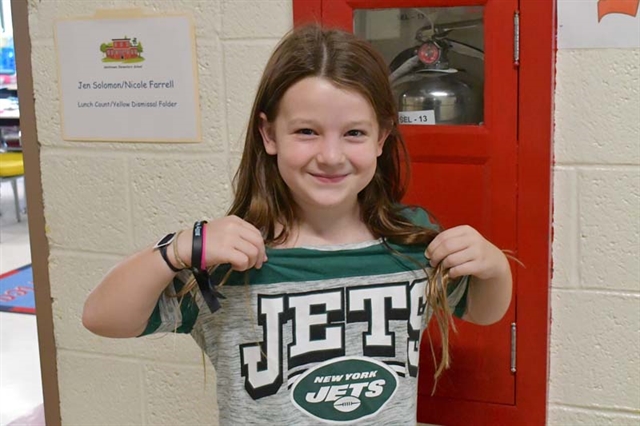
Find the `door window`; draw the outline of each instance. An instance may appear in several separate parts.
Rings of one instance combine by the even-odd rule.
[[[460,6],[454,7],[394,8],[384,9],[354,9],[354,33],[368,40],[381,52],[390,68],[390,79],[399,110],[400,124],[417,125],[479,125],[483,124],[484,68],[484,37],[483,6]]]

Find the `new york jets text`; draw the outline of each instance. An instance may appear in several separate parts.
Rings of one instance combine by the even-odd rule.
[[[257,323],[263,330],[263,342],[251,342],[240,345],[241,373],[245,380],[245,389],[254,400],[277,393],[283,383],[283,370],[327,360],[345,355],[345,333],[356,332],[353,325],[357,323],[367,323],[367,332],[361,332],[359,356],[393,358],[396,354],[397,345],[407,345],[406,373],[413,377],[417,376],[419,341],[423,315],[425,308],[425,278],[412,281],[357,286],[292,294],[258,295],[257,306]],[[291,326],[293,339],[287,343],[286,364],[283,348],[283,328]],[[398,333],[390,331],[390,321],[404,322],[406,332]]]

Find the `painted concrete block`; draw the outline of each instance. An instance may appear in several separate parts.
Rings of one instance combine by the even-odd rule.
[[[32,71],[33,83],[35,96],[34,103],[38,133],[38,140],[40,144],[44,146],[59,145],[61,140],[61,123],[57,66],[37,66],[37,64],[56,64],[56,59],[54,46],[52,40],[48,40],[43,43],[32,43],[31,60],[34,65]]]
[[[191,14],[194,19],[196,30],[196,38],[207,38],[219,33],[221,25],[221,9],[219,0],[198,1],[186,0],[174,0],[170,1],[162,0],[103,0],[97,1],[75,0],[56,1],[48,0],[29,1],[29,26],[32,40],[53,39],[55,20],[59,18],[94,16],[97,11],[115,9],[141,9],[148,14],[183,13]]]
[[[218,413],[215,372],[208,360],[206,360],[206,371],[204,365],[189,367],[173,364],[165,364],[150,363],[145,365],[145,406],[147,423],[154,425],[218,425]]]
[[[109,425],[142,424],[143,384],[142,366],[137,362],[121,359],[89,356],[72,352],[58,351],[58,371],[61,413],[61,423],[65,425]]]
[[[548,426],[555,426],[577,425],[586,426],[637,426],[640,422],[640,414],[621,413],[589,410],[556,406],[550,406],[548,413]]]
[[[581,286],[585,288],[601,288],[623,290],[640,291],[640,167],[610,169],[602,168],[581,170],[579,174],[580,256]]]
[[[557,167],[554,171],[553,242],[553,274],[552,287],[557,288],[573,288],[579,285],[578,271],[578,227],[576,219],[577,215],[577,174],[574,168]]]
[[[597,408],[633,410],[640,411],[640,389],[637,385],[640,381],[640,343],[637,332],[640,328],[640,295],[636,293],[617,293],[560,289],[552,291],[552,305],[553,319],[551,333],[549,402],[553,403]]]
[[[90,155],[80,152],[41,150],[41,166],[47,236],[50,246],[89,251],[117,253],[127,253],[133,248],[130,230],[130,207],[126,196],[129,183],[125,158],[98,154]],[[96,194],[96,188],[101,188],[100,192]]]
[[[587,164],[640,164],[640,157],[638,149],[638,136],[640,132],[640,110],[637,106],[640,102],[640,49],[577,49],[575,50],[559,50],[557,56],[557,65],[555,103],[555,161],[560,164],[574,163]]]
[[[224,39],[241,38],[280,38],[293,27],[293,8],[291,0],[268,0],[264,1],[244,0],[224,0],[222,4],[222,33]]]

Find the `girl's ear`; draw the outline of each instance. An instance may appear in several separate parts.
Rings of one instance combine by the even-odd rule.
[[[268,121],[266,114],[261,112],[259,116],[260,120],[259,125],[259,130],[262,137],[264,147],[267,154],[272,155],[277,155],[277,150],[276,143],[274,135],[274,125]]]
[[[383,150],[384,144],[389,135],[390,135],[391,131],[392,130],[388,129],[381,128],[380,131],[380,136],[377,145],[377,156],[381,155]]]

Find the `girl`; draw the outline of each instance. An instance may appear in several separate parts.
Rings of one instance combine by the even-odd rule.
[[[479,324],[491,324],[504,316],[511,298],[511,272],[505,255],[468,225],[439,232],[424,210],[399,205],[405,190],[400,164],[407,159],[384,60],[368,43],[344,32],[308,27],[295,30],[281,41],[265,68],[250,118],[243,156],[236,177],[236,196],[228,216],[205,223],[198,221],[192,230],[169,235],[114,267],[87,299],[82,322],[92,332],[108,337],[130,337],[169,331],[190,333],[216,366],[221,425],[256,424],[298,425],[324,423],[416,424],[416,388],[421,331],[431,315],[435,313],[445,343],[451,313]],[[440,360],[440,372],[448,362],[446,348]]]

